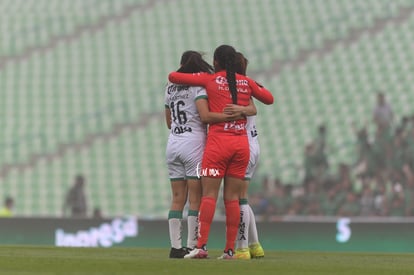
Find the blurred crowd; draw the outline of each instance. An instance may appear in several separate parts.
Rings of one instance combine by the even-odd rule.
[[[373,107],[372,123],[359,128],[355,127],[356,152],[355,159],[352,163],[342,163],[337,167],[330,167],[329,156],[326,149],[328,142],[326,126],[322,125],[318,127],[318,134],[310,144],[305,145],[303,167],[304,173],[303,182],[291,184],[284,183],[277,179],[266,177],[261,178],[261,187],[250,192],[249,202],[256,213],[270,219],[287,215],[330,216],[414,216],[414,115],[403,116],[400,121],[395,121],[394,114],[383,93],[377,93],[377,105]],[[369,125],[374,129],[370,137]]]

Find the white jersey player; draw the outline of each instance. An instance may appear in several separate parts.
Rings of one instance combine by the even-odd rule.
[[[200,179],[197,178],[197,167],[201,162],[205,144],[206,136],[206,125],[201,122],[197,107],[196,101],[207,96],[205,89],[201,87],[179,85],[168,83],[165,90],[165,118],[167,126],[170,130],[166,150],[166,160],[171,187],[172,195],[171,206],[168,215],[169,231],[171,247],[169,258],[182,258],[197,244],[198,222],[198,214],[201,198],[201,186]],[[208,63],[204,61],[201,54],[195,51],[185,51],[181,58],[181,66],[178,71],[191,73],[202,72],[212,73],[213,69]],[[182,225],[183,211],[184,207],[187,202],[187,197],[189,204],[187,223],[188,227],[187,242],[186,246],[182,246]]]
[[[203,87],[176,85],[169,82],[166,89],[165,100],[165,107],[168,108],[171,114],[171,124],[166,151],[166,155],[169,177],[172,180],[178,179],[197,178],[197,166],[201,161],[206,139],[206,124],[202,123],[195,103],[196,99],[207,98],[206,91]]]

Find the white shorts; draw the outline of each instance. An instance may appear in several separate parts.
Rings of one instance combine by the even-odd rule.
[[[250,151],[250,157],[248,165],[246,172],[245,179],[250,180],[253,176],[258,164],[260,152],[260,147],[258,142],[251,142],[249,143]]]
[[[169,138],[167,143],[166,152],[166,161],[170,180],[175,180],[193,178],[197,178],[198,174],[199,174],[197,170],[201,165],[202,158],[205,145],[205,139],[173,138]]]

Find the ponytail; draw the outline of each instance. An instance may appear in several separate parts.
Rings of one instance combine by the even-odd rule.
[[[237,88],[236,81],[235,62],[235,54],[231,54],[227,56],[226,61],[225,67],[226,71],[226,76],[228,83],[232,99],[233,104],[237,104]]]
[[[237,94],[236,77],[235,72],[236,74],[236,50],[232,46],[226,45],[222,45],[217,47],[214,53],[214,59],[217,64],[215,64],[217,70],[226,70],[226,76],[233,103],[237,105]]]

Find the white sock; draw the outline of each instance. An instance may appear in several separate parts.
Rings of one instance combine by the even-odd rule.
[[[255,218],[254,213],[249,204],[248,206],[248,210],[250,215],[249,226],[248,224],[249,229],[248,234],[249,245],[252,244],[259,243],[257,228]]]
[[[189,214],[187,220],[188,230],[187,247],[190,248],[195,248],[197,244],[198,236],[198,211],[191,211],[190,209]]]
[[[181,243],[182,237],[182,212],[176,211],[170,211],[168,221],[169,227],[169,231],[171,247],[176,248],[178,249],[182,247],[182,241]]]
[[[240,249],[244,248],[248,248],[249,225],[250,221],[249,204],[241,204],[240,207],[240,221],[239,228],[236,241],[236,248]]]

